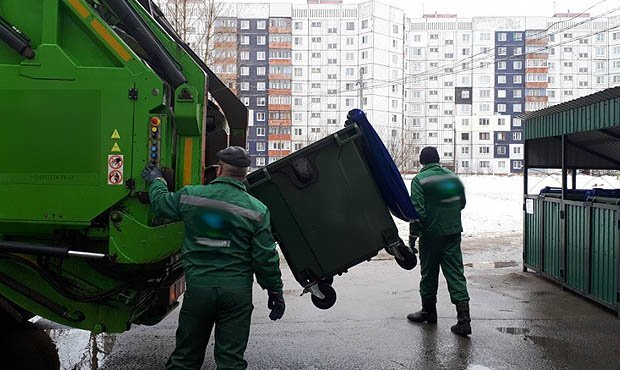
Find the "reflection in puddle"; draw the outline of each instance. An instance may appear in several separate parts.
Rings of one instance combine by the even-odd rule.
[[[111,352],[116,341],[116,336],[109,334],[95,334],[82,330],[64,329],[49,329],[45,330],[57,347],[61,365],[61,369],[72,370],[96,370],[102,367],[106,358]]]
[[[511,327],[498,327],[496,328],[499,332],[503,333],[515,335],[524,335],[529,333],[529,329],[525,328]]]

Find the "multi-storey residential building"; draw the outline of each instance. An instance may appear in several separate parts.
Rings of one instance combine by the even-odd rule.
[[[580,97],[620,83],[620,17],[558,14],[552,17],[485,17],[463,18],[447,14],[432,14],[410,19],[401,9],[375,1],[344,5],[341,0],[308,0],[308,4],[227,4],[214,25],[212,67],[238,94],[251,111],[248,146],[253,156],[253,166],[259,167],[301,148],[339,129],[350,109],[362,107],[403,170],[414,170],[418,167],[417,158],[422,146],[437,146],[445,165],[453,166],[459,173],[512,173],[521,171],[523,163],[523,128],[519,117],[526,112]]]

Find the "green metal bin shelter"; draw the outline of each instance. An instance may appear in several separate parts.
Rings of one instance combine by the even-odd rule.
[[[524,115],[525,144],[524,153],[524,238],[523,261],[524,271],[531,269],[569,289],[620,313],[620,198],[592,196],[592,192],[576,191],[576,178],[579,170],[620,170],[620,87],[614,87],[597,93]],[[528,172],[533,169],[562,169],[562,185],[556,194],[528,194]]]

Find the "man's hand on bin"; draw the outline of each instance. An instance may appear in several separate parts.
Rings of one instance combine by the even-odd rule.
[[[147,184],[150,185],[154,180],[159,178],[163,179],[164,178],[162,173],[157,166],[156,166],[152,164],[147,166],[146,166],[142,172],[142,176]]]
[[[268,307],[271,311],[269,318],[274,321],[282,318],[284,314],[285,310],[285,303],[282,291],[276,292],[268,291]]]

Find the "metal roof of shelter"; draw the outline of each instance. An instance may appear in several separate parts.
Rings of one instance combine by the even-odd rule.
[[[526,145],[526,166],[530,168],[562,168],[562,139],[566,146],[565,168],[582,169],[620,169],[620,86],[603,90],[603,91],[524,115],[524,125]]]

